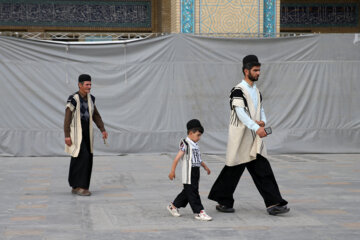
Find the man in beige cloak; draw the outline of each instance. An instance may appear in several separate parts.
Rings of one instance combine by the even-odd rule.
[[[263,198],[269,214],[274,215],[285,213],[290,210],[287,206],[287,201],[282,198],[272,170],[269,162],[266,158],[266,149],[262,139],[268,135],[265,130],[266,118],[262,103],[262,97],[255,83],[258,79],[260,75],[260,64],[256,55],[248,55],[243,60],[243,71],[245,79],[231,90],[230,100],[231,114],[230,118],[228,142],[225,165],[213,186],[211,190],[208,198],[219,203],[216,207],[217,210],[223,212],[234,212],[234,201],[233,194],[243,172],[247,168],[259,192]]]
[[[79,91],[69,96],[66,106],[64,123],[65,143],[65,151],[71,155],[71,159],[68,178],[69,184],[72,188],[72,193],[82,196],[89,196],[92,194],[89,190],[91,176],[93,163],[93,120],[101,131],[104,141],[107,139],[108,135],[105,129],[104,124],[95,104],[95,97],[90,94],[91,86],[91,76],[87,74],[81,74],[78,79]]]

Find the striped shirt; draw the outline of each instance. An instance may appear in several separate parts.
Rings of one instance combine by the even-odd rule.
[[[201,155],[199,147],[199,145],[191,140],[191,139],[187,137],[186,140],[190,145],[191,143],[192,153],[192,167],[200,167],[201,165],[202,160],[201,159]],[[186,148],[185,144],[181,144],[180,146],[180,150],[184,152],[186,152]]]

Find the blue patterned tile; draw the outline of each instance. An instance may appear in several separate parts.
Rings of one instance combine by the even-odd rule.
[[[264,0],[264,25],[263,23],[264,28],[264,32],[265,36],[274,36],[276,32],[276,0]]]
[[[182,0],[181,3],[181,32],[184,33],[194,33],[194,0]]]

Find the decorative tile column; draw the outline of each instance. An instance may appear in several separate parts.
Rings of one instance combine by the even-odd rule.
[[[181,0],[181,32],[184,33],[194,33],[195,25],[194,27],[194,23],[195,15],[194,17],[195,11],[194,12],[195,4],[195,0]]]
[[[272,36],[276,36],[276,0],[264,0],[264,21],[263,25],[264,27],[263,31],[265,35],[270,37]]]

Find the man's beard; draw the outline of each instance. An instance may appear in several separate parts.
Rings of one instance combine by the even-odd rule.
[[[251,74],[250,73],[248,77],[250,81],[251,80],[253,82],[258,81],[258,78],[260,77],[255,78],[257,77],[255,77]]]

